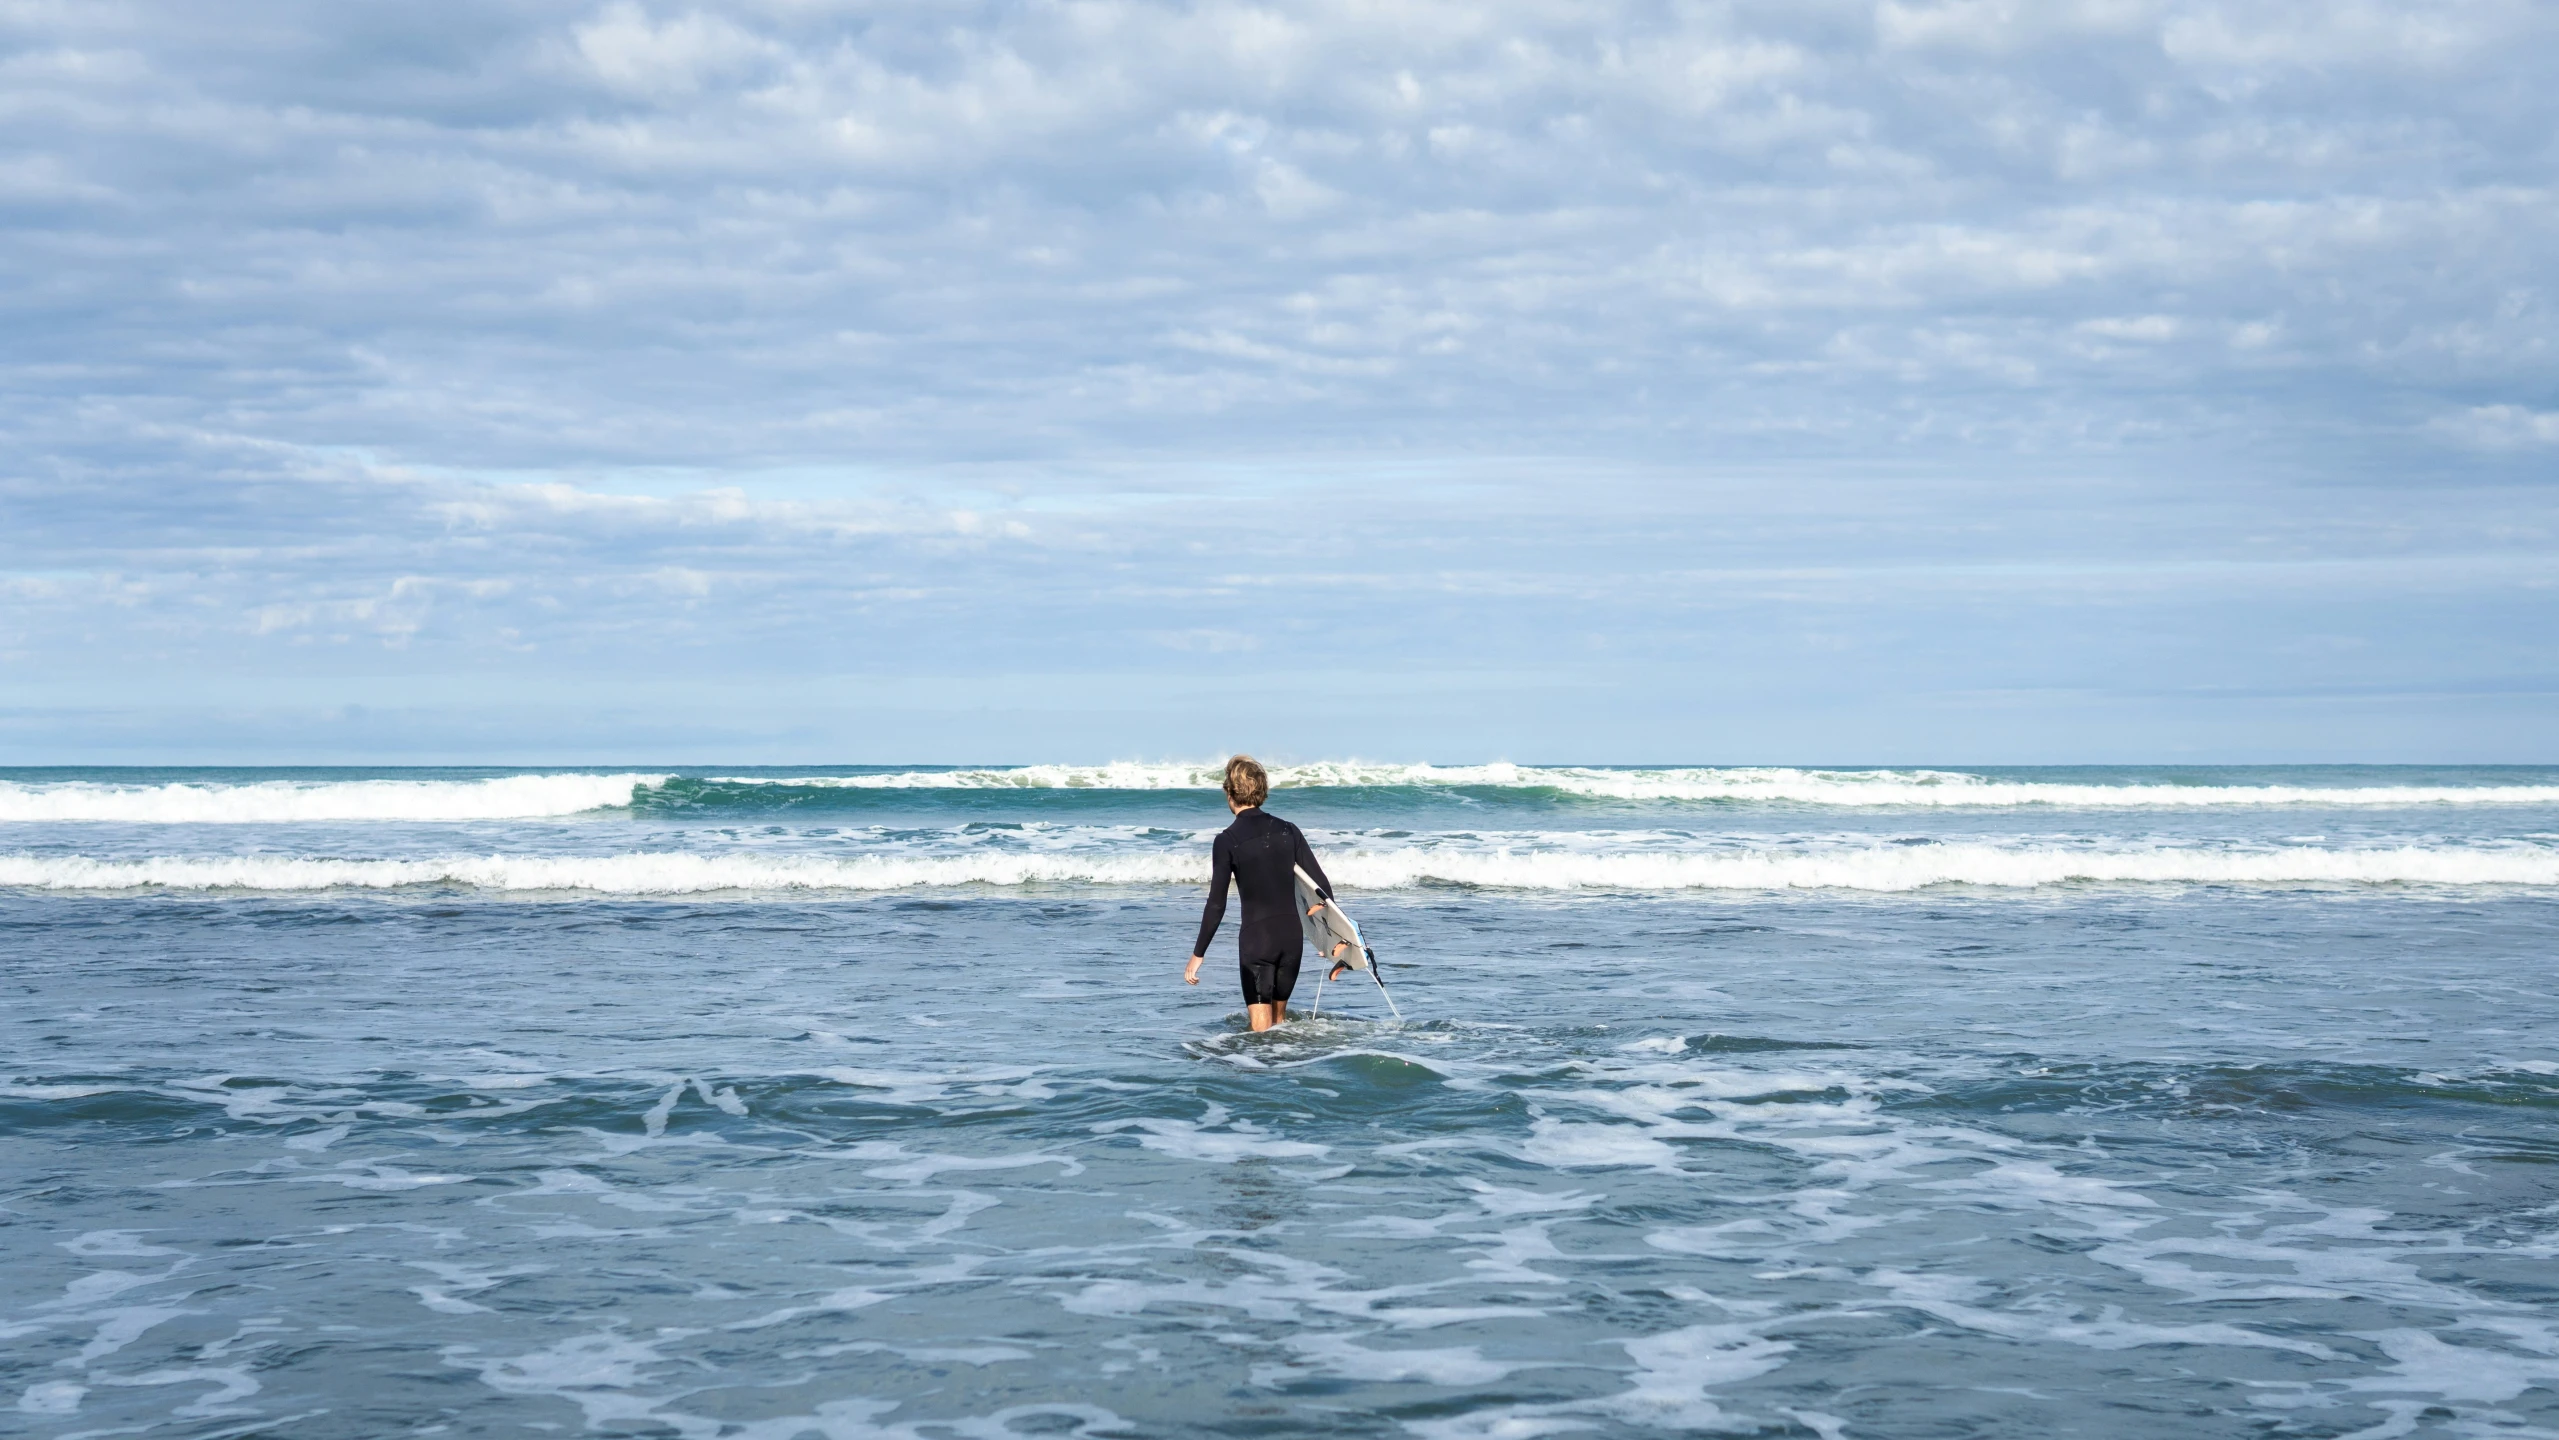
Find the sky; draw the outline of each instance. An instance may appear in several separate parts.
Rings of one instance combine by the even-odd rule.
[[[1397,3],[641,3],[0,0],[0,764],[1005,762],[1214,757],[1818,764],[2559,760],[2559,6],[2504,0]]]

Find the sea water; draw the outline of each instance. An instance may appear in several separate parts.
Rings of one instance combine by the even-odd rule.
[[[1292,1435],[2334,1436],[2559,1435],[2559,770],[2375,768],[1857,771],[1339,765],[1283,769],[1270,809],[1302,825],[1374,944],[1404,1021],[1367,981],[1299,989],[1296,1020],[1263,1036],[1243,1028],[1229,927],[1196,989],[1179,984],[1223,807],[1207,768],[0,771],[0,1418],[34,1436],[666,1435],[697,1438]]]

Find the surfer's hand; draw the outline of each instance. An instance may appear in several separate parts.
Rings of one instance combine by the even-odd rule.
[[[1318,903],[1310,907],[1306,913],[1310,917],[1319,916],[1322,912],[1324,907],[1322,903]]]
[[[1184,983],[1194,985],[1199,984],[1199,973],[1204,957],[1194,955],[1189,959],[1184,976]]]

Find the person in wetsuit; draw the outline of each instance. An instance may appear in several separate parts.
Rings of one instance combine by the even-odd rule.
[[[1230,880],[1243,896],[1238,952],[1244,997],[1253,1031],[1263,1031],[1284,1020],[1302,958],[1304,933],[1298,915],[1292,870],[1303,866],[1325,899],[1333,898],[1329,882],[1297,827],[1260,809],[1270,788],[1265,769],[1249,756],[1236,756],[1227,763],[1224,787],[1233,821],[1214,841],[1212,881],[1196,942],[1183,979],[1196,986],[1204,957],[1223,919]]]

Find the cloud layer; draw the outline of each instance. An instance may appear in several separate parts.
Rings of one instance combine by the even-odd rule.
[[[293,750],[356,713],[411,717],[342,748],[477,753],[510,746],[728,744],[1032,759],[1252,742],[1258,711],[1236,694],[1320,636],[1372,718],[1305,722],[1303,748],[1450,757],[1763,759],[1806,737],[1880,759],[1991,729],[1984,758],[2062,758],[2056,725],[2094,725],[2105,749],[2503,754],[2547,720],[2559,319],[2559,108],[2544,77],[2559,16],[2535,3],[1361,4],[496,4],[62,4],[0,3],[0,263],[6,263],[0,629],[15,754],[46,759],[78,736]]]

